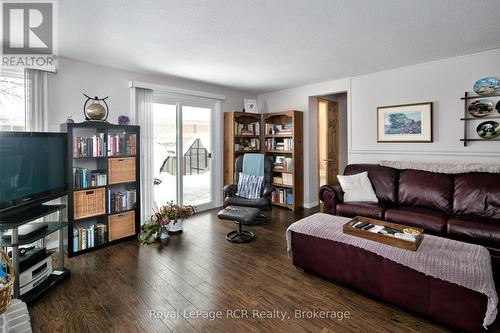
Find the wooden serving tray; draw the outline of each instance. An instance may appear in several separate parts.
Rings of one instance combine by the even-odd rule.
[[[417,251],[423,238],[423,229],[379,220],[360,216],[358,216],[343,225],[343,233],[366,239],[408,250]],[[359,222],[366,222],[375,225],[387,227],[400,231],[402,234],[404,228],[411,228],[419,231],[421,233],[416,238],[415,242],[408,241],[403,239],[399,239],[391,236],[378,233],[370,232],[371,231],[355,228],[354,225]]]

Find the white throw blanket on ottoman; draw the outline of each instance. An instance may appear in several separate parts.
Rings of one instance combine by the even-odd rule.
[[[293,223],[287,230],[287,250],[292,252],[291,243],[291,232],[314,236],[320,238],[352,245],[374,253],[397,263],[438,279],[450,282],[483,294],[488,297],[487,309],[483,323],[485,328],[495,320],[497,313],[497,307],[498,299],[492,274],[490,254],[485,247],[425,234],[417,251],[410,251],[349,235],[343,233],[343,225],[351,219],[322,213],[318,213]]]

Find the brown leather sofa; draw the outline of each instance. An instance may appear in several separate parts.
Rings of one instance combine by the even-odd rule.
[[[349,175],[367,171],[378,199],[379,203],[355,202],[343,202],[343,193],[339,184],[322,186],[319,193],[319,198],[324,204],[324,213],[349,217],[364,216],[422,228],[428,233],[471,243],[482,245],[488,248],[492,257],[492,265],[498,286],[500,279],[500,174],[484,173],[446,174],[414,170],[402,170],[371,164],[353,164],[346,167],[344,174]]]

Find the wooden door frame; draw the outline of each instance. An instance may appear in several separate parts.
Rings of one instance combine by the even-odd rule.
[[[323,102],[327,103],[327,113],[328,111],[328,103],[337,103],[337,111],[336,118],[337,116],[336,129],[337,137],[335,141],[336,164],[336,168],[337,172],[340,172],[339,167],[340,169],[339,160],[339,144],[340,132],[339,134],[340,128],[340,118],[339,111],[338,102],[329,100],[324,98],[318,97],[317,100],[316,114],[317,118],[317,169],[318,191],[321,185],[320,182],[320,142],[319,119],[320,121],[319,112],[320,103]],[[338,182],[334,178],[334,183]]]

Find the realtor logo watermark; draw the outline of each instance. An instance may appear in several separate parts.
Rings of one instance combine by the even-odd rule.
[[[3,0],[2,5],[2,66],[15,67],[25,67],[49,70],[53,71],[56,67],[57,52],[57,23],[56,10],[57,2],[54,0],[33,0],[29,1],[9,0]]]

